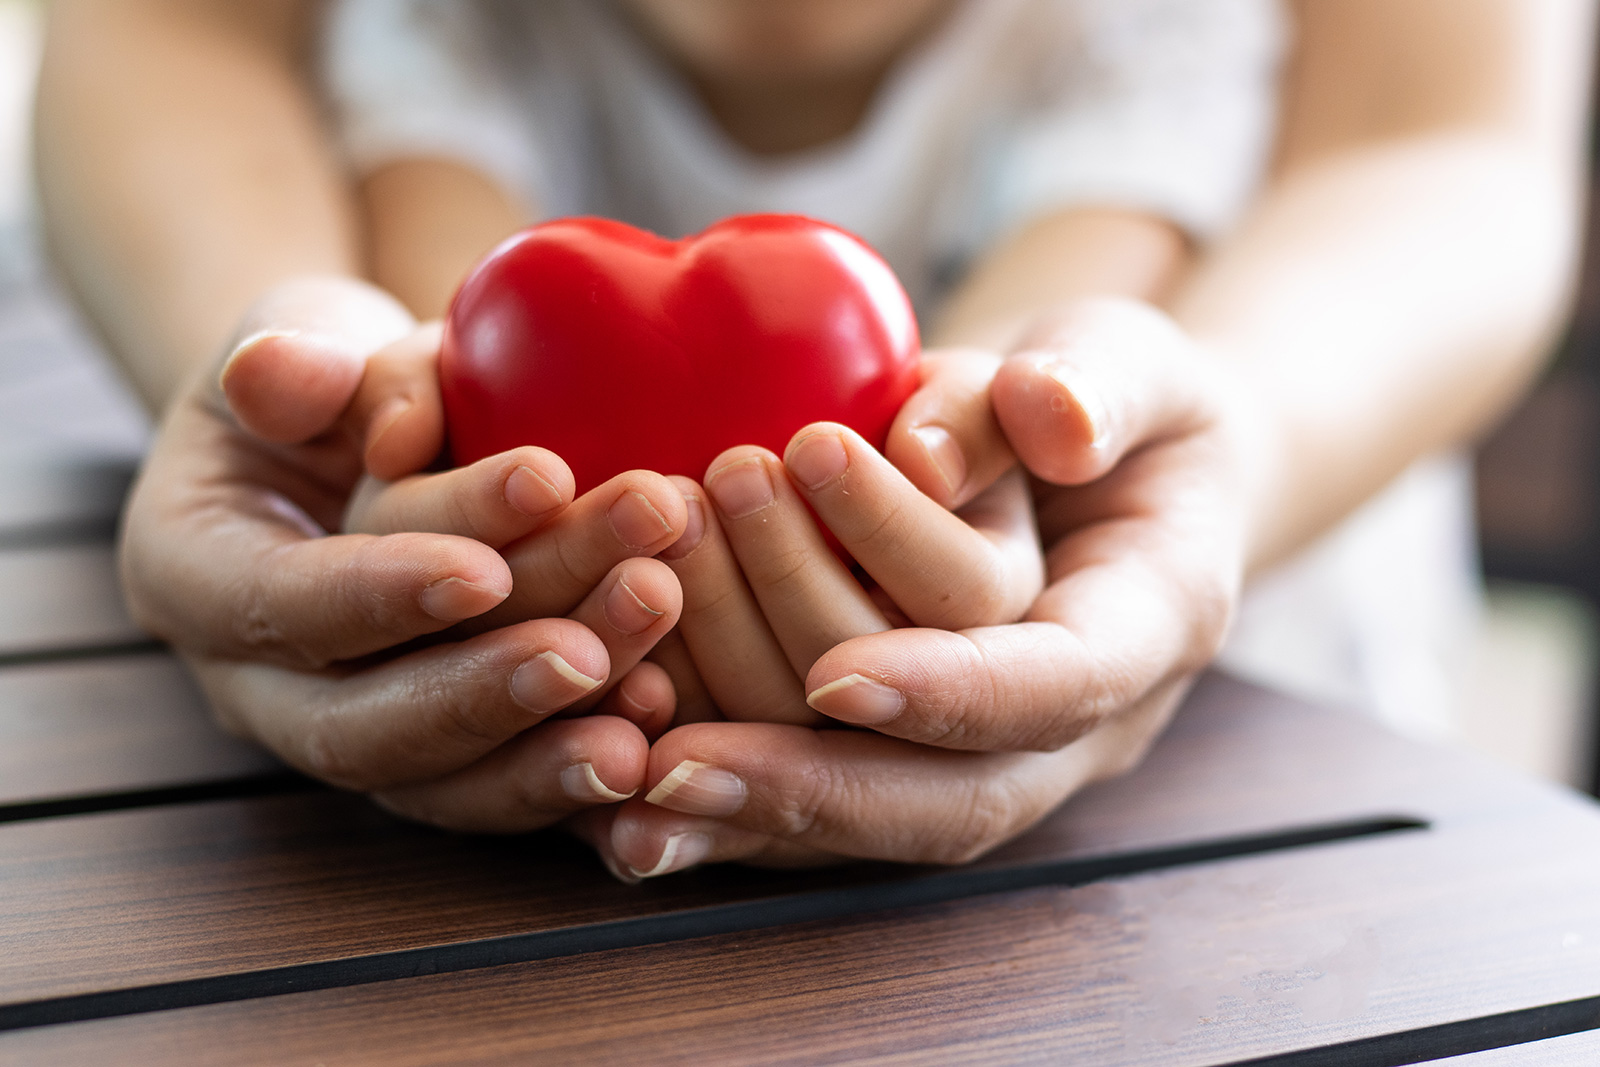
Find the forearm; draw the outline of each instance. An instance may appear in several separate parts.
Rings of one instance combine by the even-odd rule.
[[[951,296],[930,331],[929,345],[969,345],[1004,351],[1043,314],[1078,299],[1093,297],[1125,297],[1159,303],[1168,294],[1190,261],[1190,248],[1178,227],[1151,214],[1112,208],[1073,208],[1028,224],[989,252]]]
[[[496,244],[532,219],[535,213],[485,175],[449,159],[400,159],[378,169],[362,181],[360,193],[367,224],[369,261],[373,280],[397,297],[421,319],[440,317],[468,270]]]
[[[253,299],[277,281],[307,273],[355,273],[360,269],[353,212],[298,66],[313,12],[310,2],[135,0],[62,0],[53,5],[38,102],[38,162],[47,236],[63,275],[152,408],[161,407],[189,368],[216,355]]]
[[[1280,178],[1236,237],[1208,258],[1172,303],[1175,316],[1191,334],[1237,368],[1255,419],[1259,493],[1250,560],[1258,568],[1292,551],[1357,506],[1417,457],[1468,442],[1515,398],[1549,349],[1569,292],[1579,229],[1576,173],[1512,136],[1465,131],[1379,143],[1327,156]]]
[[[1578,240],[1595,0],[1303,0],[1297,5],[1299,52],[1286,78],[1279,162],[1269,188],[1235,236],[1208,257],[1171,305],[1180,322],[1236,368],[1257,420],[1260,485],[1249,556],[1252,568],[1268,564],[1327,528],[1419,456],[1466,443],[1512,401],[1548,352],[1572,285]]]

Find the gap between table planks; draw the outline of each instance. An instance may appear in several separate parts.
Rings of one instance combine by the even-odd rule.
[[[1463,759],[1392,738],[1372,726],[1214,677],[1139,772],[1096,788],[987,863],[1021,870],[1069,855],[1088,856],[1383,812],[1408,812],[1432,820],[1432,829],[1065,889],[1045,888],[871,916],[413,980],[5,1035],[0,1052],[26,1062],[106,1033],[126,1049],[156,1041],[162,1025],[245,1028],[290,1010],[340,1031],[365,1012],[433,1015],[441,995],[451,1017],[523,991],[512,1016],[477,1018],[462,1033],[513,1028],[501,1037],[519,1044],[576,1009],[561,974],[617,989],[605,1016],[626,1036],[628,1019],[655,1018],[623,979],[647,952],[653,991],[676,966],[716,969],[729,946],[773,946],[753,970],[701,992],[715,1018],[760,1006],[724,994],[726,986],[760,987],[798,952],[817,965],[783,977],[785,987],[839,989],[845,1006],[814,991],[801,1000],[856,1021],[901,983],[925,1000],[937,975],[888,947],[919,929],[923,947],[996,941],[996,954],[964,964],[986,974],[1042,968],[1055,976],[1043,1000],[1017,1001],[1021,1032],[995,1031],[1015,1052],[1072,1047],[1100,1063],[1106,1034],[1032,1018],[1044,1003],[1069,1004],[1093,974],[1130,964],[1099,941],[1068,931],[1068,945],[1037,924],[1011,928],[1023,900],[1050,899],[1049,914],[1100,914],[1094,893],[1138,891],[1142,919],[1179,917],[1181,928],[1157,936],[1172,973],[1212,975],[1179,1001],[1149,966],[1121,994],[1130,1020],[1161,1005],[1202,1016],[1241,997],[1260,1004],[1222,1029],[1254,1029],[1226,1049],[1235,1058],[1600,993],[1599,849],[1566,846],[1600,838],[1592,805]],[[630,890],[612,883],[573,846],[446,837],[392,822],[352,798],[309,796],[123,813],[0,827],[0,889],[9,957],[0,964],[0,995],[9,1000],[427,944],[727,902],[862,876],[846,871],[797,877],[713,871]],[[1398,984],[1359,1018],[1290,1027],[1297,998],[1261,994],[1348,948],[1361,952],[1366,929]],[[994,1024],[987,1008],[937,1025],[941,1053],[984,1058],[1003,1047],[957,1033]],[[569,1049],[549,1032],[524,1051],[581,1055],[594,1036],[586,1021]],[[873,947],[845,977],[845,942]],[[1274,954],[1279,966],[1239,970],[1239,952],[1254,961]],[[804,1035],[832,1031],[796,1007]],[[710,1026],[675,999],[669,1017]],[[1251,934],[1244,946],[1215,934],[1230,927]],[[1274,886],[1267,914],[1258,915],[1261,885]],[[954,971],[949,996],[974,996]],[[1457,935],[1471,925],[1484,945],[1463,944]],[[591,988],[581,1014],[599,1019]],[[552,1005],[550,1016],[533,1011],[528,998]],[[916,1031],[917,1012],[893,1025]],[[1214,1045],[1217,1027],[1194,1030]]]
[[[227,1048],[229,1063],[435,1063],[626,1060],[639,1063],[1050,1062],[1201,1067],[1408,1031],[1597,993],[1600,971],[1600,863],[1565,846],[1596,836],[1592,814],[1571,810],[1531,819],[1524,816],[1253,857],[1070,888],[1047,887],[934,905],[558,959],[25,1031],[0,1036],[0,1057],[19,1063],[81,1062],[110,1055],[122,1062],[203,1063]],[[1355,1064],[1386,1061],[1302,1056],[1286,1062]]]

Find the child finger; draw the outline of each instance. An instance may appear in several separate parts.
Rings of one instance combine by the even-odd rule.
[[[659,557],[673,569],[683,587],[684,603],[680,631],[702,681],[723,716],[733,720],[781,722],[812,726],[825,720],[805,704],[800,679],[767,622],[728,545],[703,490],[688,479],[675,479],[690,512],[686,532]]]
[[[680,630],[674,629],[666,634],[648,654],[648,660],[661,667],[667,674],[671,682],[675,698],[674,724],[679,725],[690,722],[720,721],[723,717],[707,689]]]
[[[577,498],[536,532],[504,548],[504,555],[514,577],[513,591],[503,605],[472,623],[473,627],[502,625],[524,619],[568,614],[621,560],[652,555],[672,544],[684,531],[688,512],[679,491],[666,477],[649,471],[630,471]]]
[[[220,369],[218,385],[239,424],[266,441],[288,444],[306,441],[332,429],[359,387],[368,356],[413,330],[416,321],[395,299],[373,286],[342,278],[306,278],[279,285],[250,310],[235,346]]]
[[[599,638],[605,647],[613,678],[621,679],[635,668],[660,638],[677,624],[682,608],[682,596],[677,579],[666,565],[655,559],[639,558],[622,561],[578,606],[568,617],[585,627]],[[604,691],[598,690],[573,704],[572,711],[590,710],[600,702]]]
[[[544,619],[498,630],[459,644],[434,646],[350,672],[302,672],[251,661],[197,660],[196,673],[222,720],[313,776],[346,788],[368,791],[428,781],[470,764],[516,735],[601,688],[611,674],[605,648],[598,637],[579,624],[566,619]]]
[[[547,722],[534,727],[467,767],[433,780],[375,793],[380,804],[406,817],[456,831],[487,833],[522,833],[547,826],[578,812],[623,801],[639,789],[648,757],[647,738],[630,724],[607,715]]]
[[[799,431],[784,456],[788,472],[811,506],[847,550],[916,624],[950,629],[1007,622],[1019,617],[1043,586],[1043,569],[1026,493],[1019,477],[1006,480],[974,512],[998,524],[986,530],[978,530],[925,495],[853,431],[836,423],[819,423]]]
[[[704,483],[723,531],[756,600],[796,675],[802,676],[823,652],[849,637],[888,629],[888,624],[857,581],[831,551],[777,458],[771,452],[750,445],[725,451],[712,464]]]
[[[445,442],[445,425],[437,365],[443,325],[434,321],[424,325],[372,355],[367,361],[362,380],[341,420],[347,433],[359,446],[367,472],[388,481],[423,470],[440,455]]]
[[[610,715],[628,720],[651,742],[671,728],[676,710],[677,697],[675,688],[668,672],[657,663],[646,661],[638,664],[606,693],[594,710],[597,715]]]
[[[921,491],[951,511],[962,506],[984,491],[1017,462],[994,414],[989,390],[1002,361],[996,354],[974,349],[949,349],[923,353],[923,384],[903,405],[892,426],[883,453]]]
[[[1080,485],[1102,477],[1132,451],[1152,441],[1193,431],[1209,421],[1216,407],[1202,396],[1203,382],[1198,367],[1204,357],[1170,320],[1144,304],[1107,299],[1083,302],[1064,315],[1005,363],[996,376],[991,390],[997,418],[1016,453],[1032,475],[1059,485]]]
[[[573,478],[568,466],[549,450],[529,446],[492,456],[471,465],[435,474],[414,475],[389,484],[369,478],[359,487],[346,514],[346,532],[385,533],[407,531],[439,533],[472,538],[497,549],[534,531],[570,504],[574,496]]]

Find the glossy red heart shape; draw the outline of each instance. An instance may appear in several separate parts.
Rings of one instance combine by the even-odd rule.
[[[462,464],[527,443],[550,448],[572,467],[580,493],[625,470],[640,468],[701,479],[713,457],[729,446],[753,443],[781,452],[795,431],[816,420],[841,421],[881,448],[896,412],[918,384],[918,336],[912,307],[890,268],[863,241],[836,227],[800,216],[758,215],[729,218],[692,237],[674,242],[614,221],[584,217],[552,221],[523,231],[494,249],[463,283],[448,313],[439,367],[453,458]]]

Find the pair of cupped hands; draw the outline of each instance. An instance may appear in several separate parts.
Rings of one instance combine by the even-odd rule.
[[[1237,596],[1245,549],[1248,453],[1214,362],[1156,310],[1128,302],[1085,302],[1043,320],[1013,352],[926,351],[922,386],[900,411],[883,454],[836,423],[803,428],[781,456],[747,445],[718,456],[702,481],[632,470],[576,498],[571,473],[557,454],[527,446],[454,470],[430,471],[446,439],[435,370],[440,335],[376,288],[342,278],[303,278],[279,286],[256,303],[225,361],[195,376],[172,405],[127,509],[121,561],[131,612],[187,660],[224,725],[306,772],[424,822],[465,831],[518,832],[562,822],[593,845],[608,869],[627,882],[717,860],[791,866],[855,857],[922,862],[965,862],[1021,832],[1086,783],[1130,768],[1160,730],[1192,676],[1216,653]],[[818,518],[868,577],[858,581],[818,530]]]

